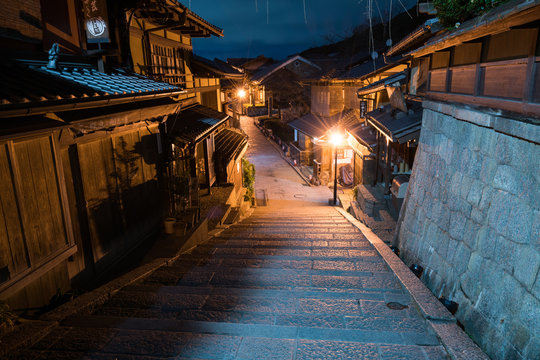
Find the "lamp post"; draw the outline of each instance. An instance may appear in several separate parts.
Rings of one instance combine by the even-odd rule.
[[[246,91],[242,88],[239,88],[237,92],[237,96],[240,100],[240,114],[243,115],[243,101],[246,95]]]
[[[331,142],[334,146],[334,186],[333,201],[333,205],[336,206],[337,204],[337,150],[338,146],[340,146],[343,140],[343,135],[338,131],[336,131],[331,134],[330,140]]]

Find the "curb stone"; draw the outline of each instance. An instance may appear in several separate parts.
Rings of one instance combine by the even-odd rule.
[[[457,325],[455,317],[445,308],[424,284],[420,281],[391,249],[370,229],[341,208],[335,207],[337,211],[343,215],[349,222],[358,228],[367,239],[375,248],[380,255],[397,277],[402,284],[411,295],[414,302],[419,309],[422,315],[430,325],[448,353],[453,360],[489,360],[489,358]]]

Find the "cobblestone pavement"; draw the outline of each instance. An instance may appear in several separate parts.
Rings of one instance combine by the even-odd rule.
[[[279,155],[266,148],[263,140],[248,132],[254,145],[249,155],[257,167],[257,186],[267,189],[270,200],[268,207],[258,207],[250,217],[230,227],[206,243],[179,257],[176,261],[121,289],[105,303],[87,312],[67,318],[54,330],[32,347],[11,357],[18,359],[258,359],[447,359],[446,353],[431,329],[415,307],[410,295],[364,235],[334,208],[326,205],[330,194],[329,189],[303,186],[300,178]]]

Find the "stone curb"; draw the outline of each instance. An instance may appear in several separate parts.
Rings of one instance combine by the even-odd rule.
[[[345,217],[350,222],[359,229],[366,238],[375,248],[409,293],[423,316],[431,326],[452,359],[457,360],[478,360],[482,359],[489,360],[488,356],[457,326],[455,317],[447,310],[431,292],[410,270],[402,261],[384,242],[365,225],[341,208],[335,207],[337,211]]]

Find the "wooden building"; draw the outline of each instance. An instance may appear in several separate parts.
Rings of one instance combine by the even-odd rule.
[[[195,97],[198,103],[222,112],[221,104],[220,81],[219,76],[212,74],[208,76],[197,76],[193,70],[193,50],[192,39],[214,36],[223,36],[223,30],[211,24],[192,11],[186,6],[175,0],[162,1],[152,0],[145,3],[144,7],[133,9],[127,15],[129,19],[129,40],[132,63],[135,71],[148,77],[182,87],[187,92],[178,99],[187,99]]]
[[[417,48],[410,53],[414,62],[418,65],[421,78],[427,81],[423,93],[428,98],[435,100],[450,101],[479,106],[492,107],[521,114],[538,117],[540,113],[540,89],[537,73],[539,50],[538,41],[538,7],[531,7],[518,16],[508,16],[513,10],[509,4],[498,8],[497,12],[489,17],[482,17],[449,33],[445,32],[428,40],[425,45]],[[413,80],[411,87],[417,87]]]
[[[58,62],[56,67],[47,67],[47,61],[11,61],[2,65],[4,84],[0,109],[2,166],[2,226],[0,230],[1,258],[0,299],[7,300],[15,309],[42,306],[57,292],[84,285],[106,271],[159,228],[163,215],[162,164],[160,159],[159,126],[169,115],[178,112],[179,104],[170,98],[184,93],[181,88],[118,71],[105,74],[90,64]]]
[[[19,26],[19,12],[9,11],[13,18],[13,31],[0,34],[2,49],[13,52],[1,62],[2,90],[0,94],[0,162],[2,182],[0,199],[0,300],[7,301],[13,309],[34,308],[47,304],[52,296],[72,288],[84,289],[94,285],[96,280],[160,230],[162,221],[167,214],[168,187],[167,174],[169,149],[167,119],[182,122],[182,109],[201,103],[220,110],[219,79],[195,77],[191,70],[191,36],[221,35],[221,31],[177,2],[147,2],[145,7],[132,10],[126,14],[117,2],[98,1],[96,7],[109,31],[96,36],[85,26],[88,13],[95,10],[75,0],[61,0],[62,6],[29,0],[39,11],[31,14],[40,21]],[[138,74],[122,66],[134,62]]]
[[[221,95],[220,100],[223,105],[230,102],[236,96],[237,90],[244,87],[245,74],[227,63],[216,58],[213,60],[207,59],[201,56],[193,55],[193,61],[194,73],[198,76],[212,78],[219,78],[221,91]]]
[[[320,72],[321,68],[317,65],[301,56],[297,55],[283,61],[259,68],[249,79],[250,105],[255,106],[259,104],[266,104],[269,109],[276,108],[282,113],[282,117],[285,122],[295,119],[309,112],[310,95],[309,90],[300,82],[304,79],[311,78]]]

